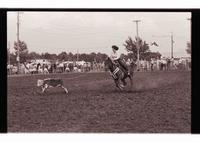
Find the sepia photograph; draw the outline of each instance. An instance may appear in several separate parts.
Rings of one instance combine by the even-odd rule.
[[[191,31],[191,12],[177,12],[107,11],[102,11],[11,11],[7,11],[7,129],[8,133],[82,133],[191,133]]]

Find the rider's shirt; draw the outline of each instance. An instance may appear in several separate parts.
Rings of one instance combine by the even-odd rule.
[[[114,61],[119,59],[120,58],[120,54],[119,54],[116,52],[111,52],[110,58]]]

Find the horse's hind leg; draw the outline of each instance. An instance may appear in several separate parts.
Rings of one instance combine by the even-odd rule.
[[[116,87],[120,89],[122,91],[124,86],[120,85],[119,81],[117,81],[115,80]]]
[[[125,87],[127,85],[126,78],[130,75],[124,74],[123,75],[121,79],[122,82]]]
[[[128,85],[127,84],[127,81],[126,83],[125,78],[124,78],[121,80],[124,86]]]
[[[133,86],[133,82],[132,77],[134,76],[131,75],[127,76],[129,77],[131,86]]]

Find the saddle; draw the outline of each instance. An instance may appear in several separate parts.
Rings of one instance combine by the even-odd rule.
[[[121,70],[126,74],[128,74],[128,72],[118,61],[114,61],[114,64]],[[114,73],[114,72],[113,71],[113,73]]]

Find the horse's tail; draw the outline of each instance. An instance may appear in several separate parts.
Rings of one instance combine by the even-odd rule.
[[[132,81],[134,72],[133,71],[129,71],[128,77],[130,81],[131,87],[133,84],[133,79]]]
[[[128,71],[130,76],[133,76],[134,72],[134,67],[130,66]]]
[[[131,86],[133,85],[133,78],[134,72],[136,65],[135,64],[131,64],[129,67],[129,72],[128,76],[130,80]]]

